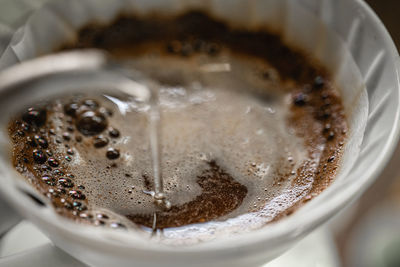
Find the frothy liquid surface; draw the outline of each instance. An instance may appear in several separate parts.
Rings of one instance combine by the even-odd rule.
[[[150,193],[154,190],[149,139],[149,105],[137,103],[121,95],[93,96],[80,96],[51,101],[47,108],[42,124],[34,121],[39,117],[25,115],[10,123],[9,131],[14,145],[14,166],[54,203],[58,212],[79,221],[122,228],[135,228],[134,222],[145,230],[153,228],[162,229],[161,241],[168,243],[189,243],[214,238],[220,234],[249,231],[291,213],[297,206],[309,200],[330,184],[336,172],[346,131],[346,124],[340,100],[325,73],[314,67],[299,54],[293,53],[293,64],[300,69],[297,74],[276,59],[257,53],[257,47],[239,46],[252,36],[244,36],[236,40],[224,40],[227,28],[221,29],[220,39],[202,35],[188,28],[189,37],[172,34],[180,18],[161,22],[174,38],[163,37],[161,42],[156,33],[132,44],[128,33],[126,44],[118,40],[115,45],[107,39],[107,30],[96,28],[97,34],[104,35],[101,45],[95,45],[96,35],[86,29],[78,46],[99,46],[107,49],[128,67],[140,71],[159,84],[159,106],[162,118],[160,138],[162,145],[162,159],[161,168],[165,193],[172,206],[171,210],[165,211],[156,206]],[[124,31],[124,25],[134,24],[135,30],[151,26],[154,31],[154,20],[142,21],[123,19],[110,28],[118,26]],[[186,20],[207,24],[218,23],[204,16],[189,14]],[[266,49],[277,46],[277,56],[287,50],[283,44],[264,43]],[[259,35],[261,44],[266,33],[253,33]],[[40,138],[46,141],[46,146],[41,146]],[[287,53],[281,59],[287,61]]]

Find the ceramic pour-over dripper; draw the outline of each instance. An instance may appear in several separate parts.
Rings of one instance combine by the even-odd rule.
[[[143,15],[158,13],[165,15],[177,14],[188,9],[199,8],[241,27],[268,27],[281,34],[284,40],[310,53],[332,72],[335,81],[341,89],[341,93],[351,126],[350,139],[345,152],[344,165],[336,181],[320,195],[286,219],[270,225],[260,230],[199,244],[195,246],[167,247],[125,234],[109,233],[100,230],[83,228],[61,220],[48,211],[35,206],[28,198],[24,198],[13,183],[13,174],[8,165],[1,167],[3,185],[0,189],[2,195],[10,204],[49,236],[53,243],[87,264],[98,266],[120,265],[159,266],[256,266],[273,259],[352,202],[374,181],[391,156],[399,135],[399,68],[398,53],[387,31],[379,19],[363,0],[334,0],[330,1],[310,0],[279,0],[233,1],[215,0],[209,1],[195,0],[187,1],[131,0],[101,1],[80,0],[76,1],[54,1],[33,15],[25,27],[16,34],[0,59],[0,68],[47,53],[53,52],[62,44],[71,39],[79,28],[92,21],[109,23],[120,13],[136,12]]]

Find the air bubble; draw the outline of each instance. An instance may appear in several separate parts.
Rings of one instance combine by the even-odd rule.
[[[109,142],[108,138],[101,135],[99,136],[94,137],[93,142],[94,147],[99,148],[105,147]]]
[[[70,191],[69,192],[69,193],[72,198],[82,200],[86,199],[86,197],[81,191],[77,190],[72,190]]]
[[[109,148],[106,153],[106,157],[111,160],[113,160],[119,158],[120,154],[118,149],[113,148]]]
[[[60,185],[66,188],[72,188],[74,185],[72,181],[68,178],[60,178],[58,182],[59,182]]]
[[[109,136],[113,138],[118,138],[120,136],[120,132],[116,129],[112,127],[110,127],[108,131],[109,132]]]
[[[51,157],[51,158],[48,159],[48,164],[52,167],[58,167],[59,165],[59,163],[57,159]]]
[[[36,163],[41,164],[45,163],[47,159],[47,157],[43,152],[42,150],[34,149],[33,152],[33,158]]]

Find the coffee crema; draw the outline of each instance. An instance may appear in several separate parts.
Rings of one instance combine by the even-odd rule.
[[[162,173],[166,196],[173,206],[168,211],[154,205],[151,195],[153,188],[151,157],[149,149],[148,116],[149,108],[148,104],[139,104],[123,95],[75,95],[40,103],[12,119],[9,125],[9,134],[12,141],[14,167],[40,192],[49,198],[58,213],[79,222],[120,228],[159,232],[160,240],[167,243],[193,243],[214,238],[222,234],[249,231],[289,215],[300,206],[317,195],[332,183],[337,172],[346,139],[347,123],[339,94],[327,71],[307,56],[283,43],[279,36],[262,29],[238,29],[198,11],[192,11],[173,17],[154,16],[150,17],[122,16],[107,25],[92,24],[81,28],[74,43],[63,46],[61,50],[80,48],[103,48],[125,66],[139,71],[159,84],[159,106],[162,116],[162,129],[160,136],[162,147]]]

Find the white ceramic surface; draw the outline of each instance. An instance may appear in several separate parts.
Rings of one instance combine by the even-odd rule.
[[[139,8],[143,13],[155,10],[171,13],[185,5],[199,5],[212,10],[216,15],[243,24],[269,23],[270,27],[282,31],[285,40],[298,44],[306,51],[313,51],[316,57],[335,73],[336,82],[340,85],[351,128],[351,141],[347,147],[342,169],[335,183],[315,199],[288,218],[259,230],[192,246],[174,248],[166,247],[139,239],[134,236],[76,225],[57,216],[48,208],[38,208],[15,188],[14,173],[6,163],[2,161],[1,168],[4,184],[0,191],[13,207],[43,230],[57,246],[83,261],[99,266],[122,265],[156,266],[162,263],[166,266],[240,266],[260,264],[274,258],[336,213],[348,203],[355,200],[375,179],[390,157],[398,138],[399,94],[398,72],[399,68],[398,54],[390,37],[382,24],[373,12],[361,0],[326,0],[228,1],[181,1],[176,0],[160,1],[110,1],[81,1],[70,0],[67,5],[55,4],[43,9],[29,20],[28,26],[20,30],[14,37],[11,44],[0,59],[0,67],[4,67],[49,51],[57,44],[73,36],[73,28],[82,24],[85,17],[94,17],[108,21],[124,3],[129,3],[129,9]],[[153,251],[159,252],[155,258]],[[50,31],[52,39],[48,36]]]
[[[50,266],[65,267],[69,266],[78,267],[88,266],[79,262],[64,252],[54,246],[49,239],[32,224],[27,221],[24,221],[19,224],[0,240],[0,266],[15,267],[39,267]],[[329,230],[324,227],[315,231],[282,255],[261,267],[308,267],[312,266],[321,267],[340,267],[336,249]]]

